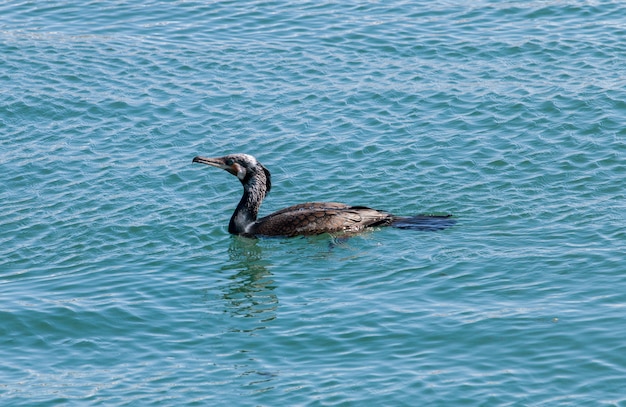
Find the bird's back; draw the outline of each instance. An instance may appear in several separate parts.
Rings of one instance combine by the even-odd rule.
[[[257,220],[248,232],[252,235],[279,236],[314,235],[324,233],[351,232],[357,232],[369,227],[383,225],[389,225],[394,219],[392,215],[385,212],[361,206],[350,206],[345,204],[332,202],[310,202],[289,207],[278,211]]]

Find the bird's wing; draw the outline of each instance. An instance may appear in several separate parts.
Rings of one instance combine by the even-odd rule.
[[[323,233],[348,232],[356,232],[366,227],[390,223],[393,217],[387,213],[364,207],[353,207],[338,203],[307,203],[286,208],[258,220],[253,227],[252,233],[257,235],[278,236],[313,235]]]
[[[270,217],[275,216],[280,214],[296,212],[305,211],[326,210],[347,209],[351,206],[342,203],[332,202],[308,202],[304,203],[295,205],[282,209],[271,214],[266,217]]]

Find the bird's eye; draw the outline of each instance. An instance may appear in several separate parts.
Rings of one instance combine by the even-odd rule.
[[[227,164],[225,165],[232,166],[234,164],[234,160],[230,158],[228,158],[229,159],[226,159],[225,163]]]

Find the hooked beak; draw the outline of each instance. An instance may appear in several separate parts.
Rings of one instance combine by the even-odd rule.
[[[227,169],[229,167],[225,165],[224,159],[220,158],[209,158],[198,156],[197,156],[193,158],[192,163],[199,163],[208,165],[216,167],[223,169]]]
[[[197,156],[192,159],[192,163],[200,163],[208,165],[219,168],[225,170],[231,174],[237,176],[241,180],[243,180],[246,174],[245,168],[237,163],[227,164],[226,157],[209,158]]]

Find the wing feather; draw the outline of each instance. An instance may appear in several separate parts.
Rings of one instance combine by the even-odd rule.
[[[390,214],[365,207],[357,206],[353,207],[345,204],[330,202],[312,202],[292,206],[278,211],[260,219],[254,224],[250,232],[255,235],[280,236],[312,235],[324,233],[351,232],[357,232],[367,227],[390,224],[393,218]]]

